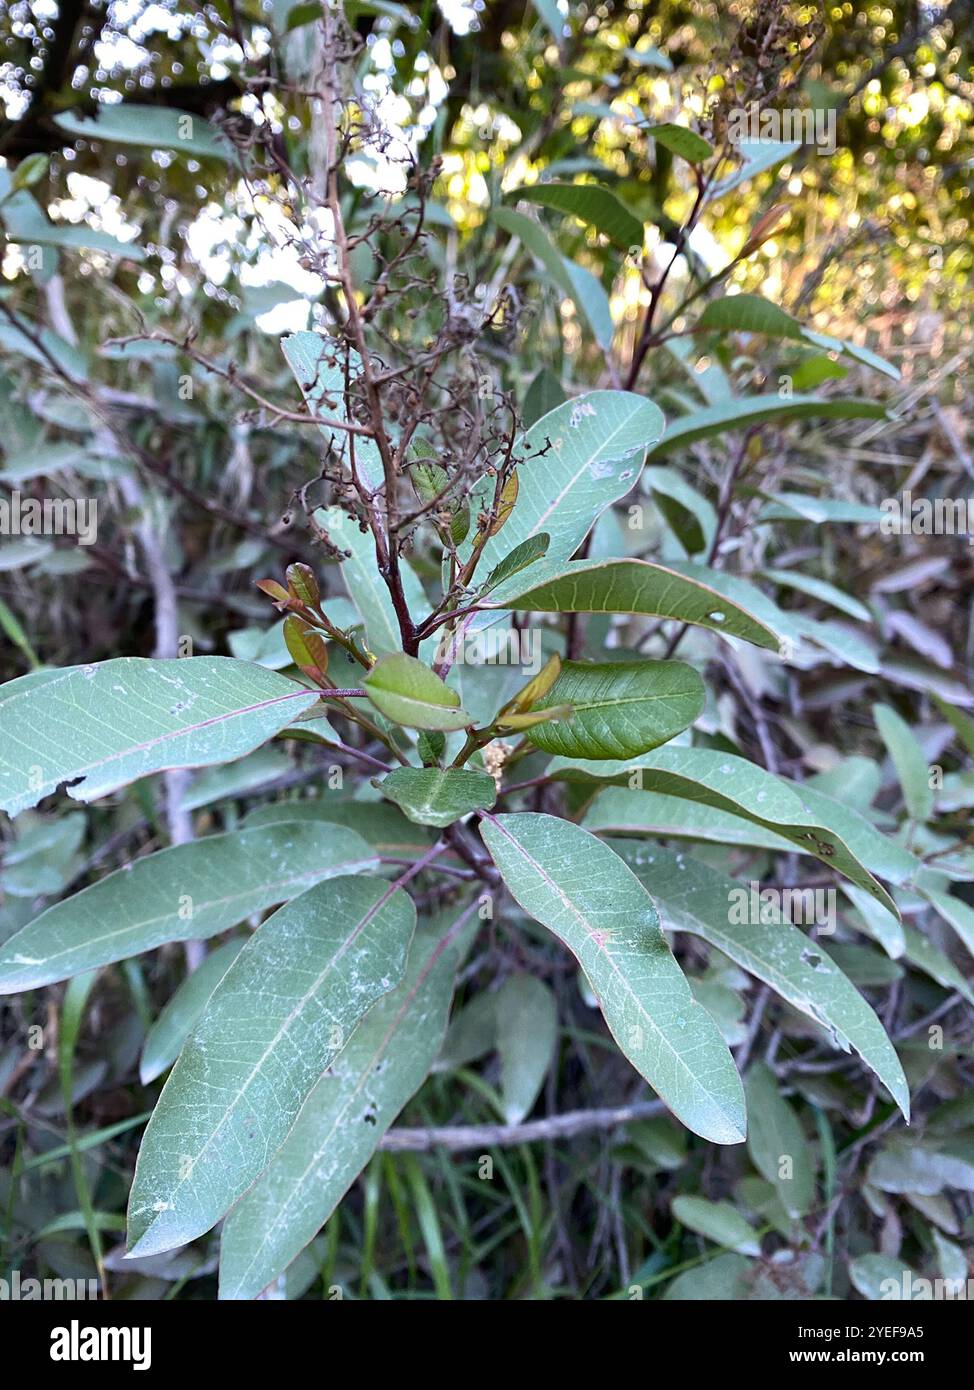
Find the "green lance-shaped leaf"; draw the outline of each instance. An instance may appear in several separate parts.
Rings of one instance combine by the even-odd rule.
[[[369,698],[382,714],[395,723],[417,729],[452,731],[459,730],[471,722],[471,716],[460,707],[460,697],[430,669],[418,660],[403,653],[383,655],[365,678],[364,687]]]
[[[674,619],[743,639],[777,652],[782,638],[742,604],[727,597],[704,579],[678,572],[675,568],[640,560],[600,560],[566,563],[545,559],[503,585],[484,606],[490,608],[548,612],[635,613]],[[708,573],[704,566],[695,567],[702,576]],[[757,590],[756,601],[765,598]]]
[[[921,884],[918,890],[937,912],[953,929],[970,954],[974,957],[974,909],[968,903],[949,892]]]
[[[167,1003],[147,1034],[140,1062],[140,1081],[147,1086],[171,1066],[199,1019],[213,990],[245,943],[246,937],[236,937],[216,947],[182,983]]]
[[[510,208],[500,207],[492,210],[491,219],[506,232],[517,237],[534,258],[543,265],[555,283],[575,304],[588,323],[599,345],[607,350],[611,347],[614,331],[609,298],[599,279],[584,267],[561,255],[549,239],[546,231],[538,222]]]
[[[532,426],[547,413],[564,403],[566,397],[558,376],[548,367],[542,367],[536,374],[528,387],[523,400],[521,411],[522,418],[526,428]]]
[[[745,1084],[747,1099],[749,1155],[759,1172],[774,1186],[785,1209],[793,1218],[805,1215],[811,1207],[815,1196],[815,1181],[810,1150],[796,1114],[780,1093],[779,1084],[765,1063],[753,1063],[748,1072]]]
[[[740,1143],[746,1131],[742,1087],[732,1059],[713,1019],[695,999],[660,930],[658,912],[639,880],[609,847],[573,824],[548,815],[525,813],[484,819],[482,836],[512,895],[525,911],[555,933],[578,959],[600,1003],[607,1024],[624,1054],[687,1127],[717,1143]]]
[[[376,853],[356,832],[337,825],[311,821],[303,823],[285,822],[206,838],[166,849],[137,860],[43,912],[0,947],[0,993],[14,993],[43,986],[155,948],[167,942],[207,938],[231,927],[252,915],[296,896],[325,878],[365,871],[377,865]]]
[[[860,845],[883,866],[875,871],[900,882],[888,869],[900,872],[916,862],[873,829],[861,816],[819,792],[792,785],[744,759],[709,749],[671,748],[645,754],[628,764],[629,773],[637,772],[643,789],[695,801],[747,819],[791,842],[828,865],[866,891],[898,918],[896,904],[859,857]],[[616,764],[612,771],[625,771],[626,764]]]
[[[263,1170],[285,1138],[310,1091],[347,1042],[363,1013],[401,980],[416,919],[412,901],[401,889],[367,878],[342,877],[314,887],[278,911],[261,926],[220,980],[165,1086],[142,1141],[129,1202],[129,1254],[140,1257],[181,1246],[209,1230]]]
[[[598,834],[660,836],[730,846],[743,846],[771,849],[783,853],[792,852],[795,847],[793,843],[755,823],[705,804],[647,790],[641,791],[615,784],[615,780],[590,803],[582,821],[584,827]],[[577,769],[567,769],[557,775],[566,780],[577,780]],[[588,762],[587,769],[607,765]],[[573,760],[554,759],[555,764],[569,763]],[[548,771],[553,775],[554,770],[550,764]]]
[[[799,341],[806,341],[824,349],[850,356],[856,360],[877,370],[895,380],[900,376],[899,370],[870,350],[809,329],[777,305],[753,293],[719,297],[708,304],[695,325],[697,330],[710,329],[721,331],[740,331]]]
[[[696,554],[709,548],[716,530],[717,514],[712,504],[688,482],[678,471],[658,464],[647,472],[647,480],[657,506],[665,519],[689,555]]]
[[[553,993],[543,982],[530,975],[518,974],[509,978],[496,994],[496,1035],[501,1067],[501,1098],[506,1124],[519,1124],[533,1109],[554,1057],[557,1040],[557,1007]]]
[[[505,202],[527,201],[572,215],[601,233],[623,250],[643,244],[643,224],[610,190],[597,184],[584,184],[551,182],[512,189],[505,196]]]
[[[752,425],[778,419],[784,420],[810,418],[837,419],[855,418],[886,419],[886,409],[878,403],[852,398],[837,397],[825,398],[808,395],[781,396],[775,393],[717,402],[671,421],[659,441],[648,453],[651,459],[672,453],[702,439],[717,436],[733,429],[745,429]]]
[[[452,995],[458,950],[456,929],[444,934],[421,928],[417,931],[402,984],[370,1009],[343,1050],[309,1096],[284,1144],[226,1221],[221,1238],[220,1298],[252,1299],[281,1273],[326,1221],[377,1148],[384,1133],[426,1077],[442,1044]]]
[[[653,402],[632,393],[620,391],[593,391],[565,402],[537,421],[516,441],[514,454],[523,461],[518,468],[519,490],[517,500],[506,526],[486,543],[481,562],[484,574],[499,565],[517,545],[542,533],[549,534],[548,560],[568,560],[602,512],[632,489],[638,480],[646,451],[661,438],[665,422],[661,411]],[[494,478],[480,482],[474,496],[482,509],[493,496]]]
[[[517,545],[490,573],[483,587],[483,593],[488,592],[545,556],[551,538],[545,533],[540,533]]]
[[[672,1214],[682,1225],[731,1251],[750,1256],[760,1256],[760,1240],[757,1232],[730,1202],[713,1202],[697,1197],[682,1195],[675,1198],[671,1205]]]
[[[706,139],[686,127],[669,122],[642,127],[644,133],[650,135],[662,146],[693,164],[700,164],[714,155],[714,149]]]
[[[923,750],[906,722],[889,706],[877,704],[873,710],[875,722],[896,770],[910,819],[924,823],[933,813],[933,792],[930,782],[930,773]]]
[[[700,716],[705,702],[705,690],[699,674],[683,661],[647,661],[593,664],[566,662],[550,690],[531,708],[533,712],[560,705],[570,706],[573,714],[567,719],[536,725],[527,732],[528,741],[546,752],[589,759],[623,758],[656,748],[682,732]]]
[[[932,696],[934,703],[940,712],[950,723],[954,729],[960,745],[964,747],[974,757],[974,719],[949,704],[935,692]]]
[[[90,802],[141,777],[169,768],[207,766],[241,757],[263,743],[316,702],[317,693],[260,666],[226,657],[194,657],[172,660],[121,658],[66,670],[39,685],[24,678],[0,688],[0,809],[13,816],[68,783],[69,796]]]
[[[215,126],[198,115],[158,106],[123,103],[100,106],[96,117],[66,111],[54,117],[54,123],[68,134],[86,139],[174,152],[193,158],[216,158],[227,162],[233,158],[233,145]]]
[[[871,611],[860,601],[840,590],[828,582],[798,570],[767,569],[761,572],[763,577],[781,586],[797,590],[833,607],[862,622],[871,622]]]
[[[618,840],[609,842],[651,892],[660,912],[663,926],[697,935],[770,987],[789,1004],[827,1030],[836,1046],[857,1053],[887,1088],[908,1121],[910,1110],[909,1088],[900,1062],[880,1019],[823,948],[821,941],[812,941],[788,919],[764,924],[751,908],[749,887],[733,881],[689,855],[678,855],[654,845]],[[813,890],[792,890],[805,922],[813,921],[815,900]]]
[[[402,767],[393,771],[378,784],[383,794],[398,805],[409,819],[419,824],[445,828],[472,811],[493,806],[497,790],[492,777],[476,770]]]

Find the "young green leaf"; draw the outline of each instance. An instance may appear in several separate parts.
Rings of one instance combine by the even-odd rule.
[[[326,643],[320,632],[311,627],[294,614],[290,614],[283,622],[283,635],[288,651],[295,663],[305,675],[316,682],[323,683],[326,675],[328,663],[328,653]]]
[[[530,537],[515,547],[490,573],[483,587],[483,592],[487,593],[509,578],[520,572],[539,559],[544,558],[550,542],[550,536],[545,532]]]
[[[705,700],[704,685],[696,670],[681,661],[648,661],[593,664],[566,662],[553,686],[532,708],[532,713],[558,705],[570,705],[573,713],[565,720],[537,725],[528,732],[530,743],[546,752],[589,759],[620,758],[637,755],[663,744],[691,725],[701,715]]]
[[[395,723],[418,729],[449,731],[462,729],[471,722],[470,716],[460,706],[460,697],[421,661],[402,653],[396,653],[382,657],[364,679],[364,687],[371,701],[385,716]]]
[[[209,1230],[263,1170],[286,1136],[312,1088],[341,1051],[364,1012],[401,980],[415,923],[413,901],[400,889],[366,878],[342,877],[312,888],[264,922],[220,980],[168,1080],[142,1139],[129,1204],[129,1254],[138,1257],[179,1247]]]
[[[352,830],[323,821],[302,823],[286,822],[199,839],[145,856],[45,910],[0,947],[0,993],[17,993],[86,972],[170,942],[206,938],[233,926],[250,916],[293,897],[327,877],[367,871],[377,866],[376,852]]]
[[[121,658],[62,671],[39,687],[16,681],[0,688],[0,809],[12,815],[33,805],[66,782],[73,798],[89,802],[151,773],[170,768],[206,766],[243,756],[266,741],[319,699],[317,693],[260,666],[223,657],[190,657],[176,660]]]
[[[492,807],[497,792],[493,779],[486,774],[475,770],[401,767],[394,770],[378,784],[382,794],[398,804],[409,819],[419,824],[445,828],[473,810]]]
[[[602,1008],[607,1023],[621,1050],[687,1127],[716,1143],[739,1143],[745,1135],[743,1091],[734,1063],[712,1018],[695,999],[660,930],[657,909],[637,878],[610,848],[575,825],[549,815],[524,813],[484,819],[481,834],[510,891],[522,908],[555,933],[579,960]]]

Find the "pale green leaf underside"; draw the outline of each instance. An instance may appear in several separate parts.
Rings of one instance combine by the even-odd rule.
[[[738,1143],[746,1129],[742,1085],[732,1059],[711,1016],[697,1003],[661,932],[656,907],[638,879],[610,848],[577,826],[548,815],[526,813],[485,819],[481,833],[512,895],[526,912],[554,932],[577,957],[600,1003],[606,1021],[621,1050],[684,1124],[715,1143]]]
[[[53,118],[56,125],[69,134],[91,140],[172,151],[188,158],[211,157],[226,161],[233,158],[234,148],[229,139],[215,126],[198,115],[155,105],[125,104],[100,104],[96,117],[73,112],[63,112]]]
[[[143,1137],[129,1203],[129,1254],[143,1256],[178,1247],[206,1232],[248,1188],[283,1142],[309,1092],[341,1050],[368,1007],[401,980],[416,918],[412,900],[401,890],[369,878],[342,877],[314,887],[279,910],[258,929],[219,982],[169,1078]]]
[[[71,668],[38,685],[15,682],[0,691],[0,808],[12,816],[33,805],[68,781],[69,796],[90,802],[137,779],[168,768],[206,766],[242,757],[263,743],[316,702],[318,694],[260,666],[226,657],[192,657],[175,660],[120,658],[93,665]]]
[[[822,947],[789,921],[770,924],[730,922],[732,891],[742,887],[691,856],[679,855],[658,847],[620,840],[609,843],[650,890],[665,926],[699,936],[770,987],[787,1002],[825,1029],[841,1050],[855,1050],[889,1091],[908,1121],[910,1106],[908,1085],[894,1047],[876,1014]]]
[[[661,410],[649,399],[623,391],[594,391],[564,402],[532,425],[515,444],[515,455],[523,460],[518,469],[519,490],[516,503],[504,527],[486,542],[480,564],[485,574],[499,564],[515,546],[540,533],[549,534],[548,561],[568,560],[604,509],[627,493],[636,484],[647,449],[662,437],[665,422]]]
[[[246,937],[238,936],[216,947],[182,983],[164,1007],[147,1034],[140,1062],[140,1079],[143,1085],[148,1085],[165,1071],[174,1062],[187,1038],[195,1026],[213,990],[245,943]]]
[[[356,400],[361,397],[361,361],[354,349],[347,349],[347,362],[336,341],[313,332],[301,330],[293,333],[282,340],[282,349],[312,414],[330,420],[347,421],[346,380]],[[374,491],[384,483],[384,472],[380,452],[374,439],[364,434],[353,435],[337,427],[321,424],[319,428],[350,472],[352,450],[357,477],[368,489]],[[349,523],[350,532],[355,523]]]
[[[425,1078],[443,1041],[457,963],[454,939],[422,929],[417,932],[402,983],[368,1012],[347,1044],[309,1096],[284,1144],[226,1221],[221,1238],[220,1298],[251,1299],[281,1273],[324,1223],[376,1149],[383,1134]]]
[[[374,850],[354,831],[324,822],[278,824],[215,836],[164,849],[136,861],[47,909],[0,947],[0,993],[15,993],[45,985],[155,948],[167,942],[206,938],[233,926],[257,912],[290,899],[325,878],[369,870],[378,864]]]

